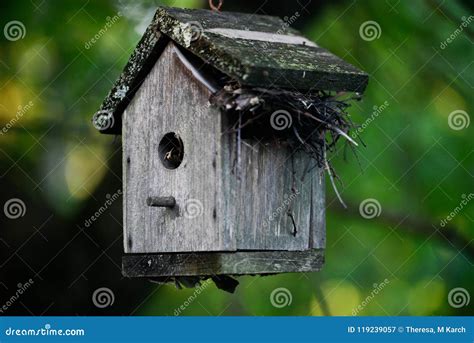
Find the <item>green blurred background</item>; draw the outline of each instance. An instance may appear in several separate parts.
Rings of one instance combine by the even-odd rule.
[[[369,73],[370,83],[362,102],[355,103],[350,110],[355,122],[366,125],[360,136],[367,145],[358,149],[359,163],[349,152],[346,157],[342,149],[330,158],[344,184],[339,188],[350,209],[342,209],[328,184],[327,237],[326,263],[321,272],[260,277],[242,277],[235,294],[227,294],[209,284],[197,295],[194,290],[178,290],[172,285],[161,286],[144,280],[125,279],[121,275],[122,236],[121,201],[117,202],[90,227],[85,227],[85,221],[121,187],[121,139],[98,134],[89,121],[124,66],[158,5],[208,9],[207,1],[192,0],[172,1],[67,1],[21,0],[0,2],[1,28],[14,20],[24,24],[24,38],[9,41],[3,31],[0,46],[0,128],[8,128],[0,137],[0,205],[13,198],[22,199],[27,213],[16,221],[0,215],[0,307],[16,292],[17,286],[32,278],[35,283],[3,313],[9,315],[173,315],[182,304],[182,315],[473,315],[473,300],[458,307],[449,305],[449,291],[462,287],[465,295],[474,295],[474,201],[468,201],[474,190],[474,124],[468,125],[473,113],[474,62],[474,4],[469,1],[286,1],[225,1],[223,10],[267,14],[290,18],[298,11],[299,17],[292,25],[322,46]],[[98,309],[91,300],[93,292],[100,287],[112,289],[115,299],[113,305]],[[380,206],[380,214],[369,220],[360,215],[359,206],[365,199],[375,199]],[[291,296],[291,302],[281,308],[271,305],[271,293],[278,288],[286,288]],[[90,48],[85,45],[120,11],[123,16]],[[358,31],[367,21],[375,21],[379,27],[376,37],[367,38]],[[444,226],[441,221],[454,211],[456,215]]]

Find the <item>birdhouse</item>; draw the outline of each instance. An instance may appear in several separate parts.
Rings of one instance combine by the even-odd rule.
[[[159,8],[121,75],[93,119],[94,126],[104,134],[122,135],[124,196],[123,203],[124,243],[123,274],[128,277],[146,277],[161,280],[198,280],[214,276],[258,275],[319,270],[324,262],[325,236],[325,175],[335,178],[326,154],[340,139],[356,145],[348,133],[352,125],[347,116],[348,101],[361,95],[369,81],[367,75],[291,29],[287,22],[275,17],[250,14],[169,8]]]

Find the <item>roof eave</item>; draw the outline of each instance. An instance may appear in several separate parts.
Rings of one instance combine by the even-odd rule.
[[[127,107],[144,80],[158,59],[169,41],[168,37],[160,33],[157,29],[154,21],[146,30],[120,76],[106,97],[101,106],[92,119],[93,124],[102,134],[121,134],[121,116],[123,112]]]

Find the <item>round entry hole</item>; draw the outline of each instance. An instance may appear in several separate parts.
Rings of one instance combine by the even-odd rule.
[[[173,132],[171,132],[164,135],[160,142],[158,147],[160,159],[164,166],[168,169],[177,169],[182,162],[184,155],[184,144],[179,135]]]

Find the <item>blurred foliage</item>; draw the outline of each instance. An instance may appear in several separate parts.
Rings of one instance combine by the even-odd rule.
[[[339,206],[328,184],[327,253],[325,266],[319,273],[240,278],[241,284],[234,295],[224,293],[210,285],[188,305],[181,315],[348,315],[371,294],[375,285],[388,278],[389,284],[360,311],[359,315],[455,315],[472,314],[472,305],[458,309],[449,306],[446,295],[453,287],[464,287],[474,296],[473,258],[464,248],[429,234],[414,235],[406,231],[405,216],[412,216],[425,222],[434,230],[444,230],[438,224],[461,202],[463,194],[474,193],[473,125],[457,132],[448,125],[448,115],[458,109],[473,115],[474,55],[474,22],[442,50],[440,46],[473,11],[472,4],[458,1],[443,2],[427,1],[374,1],[350,1],[324,2],[325,6],[312,13],[295,6],[302,13],[295,25],[319,44],[369,73],[370,83],[362,102],[355,102],[351,110],[355,122],[363,123],[374,113],[374,106],[389,105],[367,127],[361,136],[366,145],[358,149],[359,162],[342,147],[332,161],[344,184],[340,190],[355,212],[331,211]],[[120,157],[120,147],[109,137],[99,135],[90,124],[91,117],[116,79],[153,14],[157,1],[103,1],[43,2],[33,1],[2,1],[0,8],[2,27],[12,20],[22,21],[26,28],[25,38],[16,41],[0,40],[0,127],[13,123],[7,133],[0,136],[1,186],[11,191],[9,195],[28,194],[38,203],[44,203],[53,214],[73,220],[93,195],[97,187],[109,177],[120,177],[120,171],[107,169],[111,159]],[[171,314],[194,294],[195,290],[176,290],[173,285],[159,286],[146,283],[149,296],[132,296],[138,306],[134,314],[152,315]],[[470,244],[474,236],[474,202],[470,202],[449,224]],[[368,198],[376,198],[382,206],[381,216],[370,221],[358,215],[359,202]],[[269,297],[272,291],[280,287],[288,288],[292,296],[291,305],[281,308],[272,307]],[[371,41],[362,40],[358,28],[368,20],[377,22],[381,28],[381,37]],[[124,15],[87,50],[86,45],[118,11]],[[205,1],[184,0],[163,2],[178,7],[205,7]],[[394,224],[384,218],[385,213],[395,213],[401,220]],[[11,229],[7,223],[2,223],[0,236]],[[19,114],[30,101],[33,106],[18,118]],[[249,2],[242,2],[242,12],[250,8]],[[128,285],[144,281],[120,280]],[[282,17],[293,13],[278,13]]]

